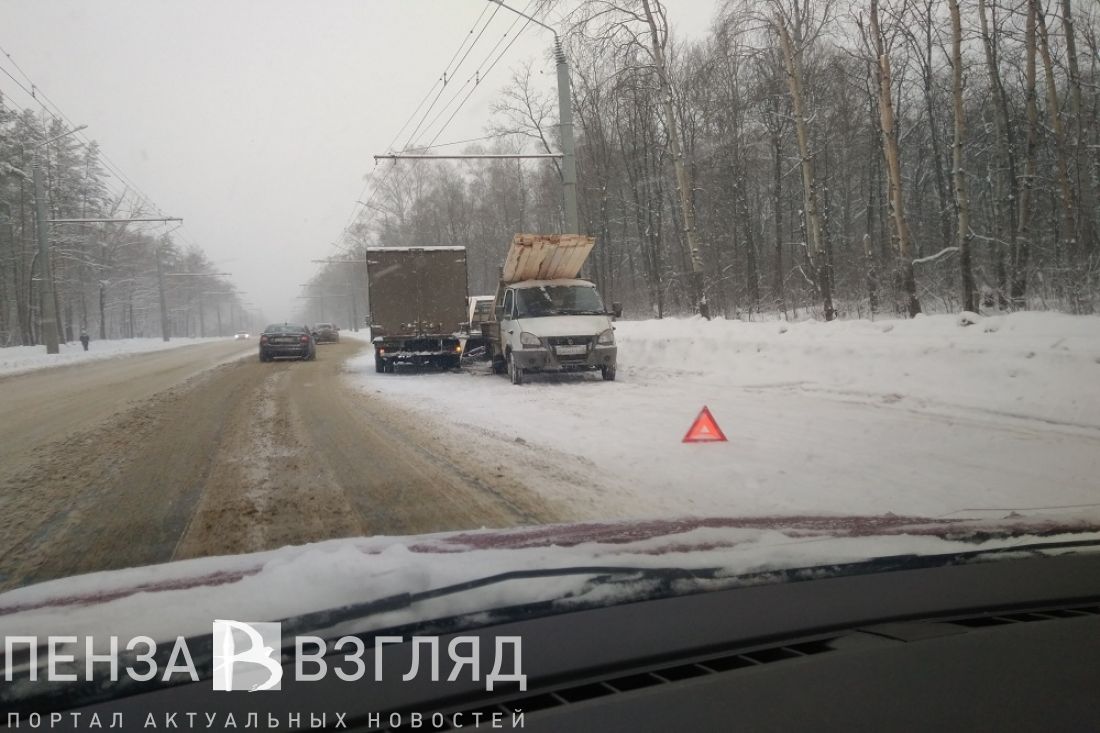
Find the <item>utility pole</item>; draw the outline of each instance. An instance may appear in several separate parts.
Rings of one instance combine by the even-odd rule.
[[[48,243],[48,222],[46,194],[42,174],[39,150],[49,143],[84,129],[86,124],[75,128],[35,145],[32,166],[32,174],[34,186],[38,243],[38,258],[40,262],[41,292],[41,330],[47,349],[47,354],[59,354],[59,339],[56,301],[54,295]]]
[[[40,162],[36,152],[32,166],[32,174],[34,184],[37,228],[40,286],[41,330],[48,354],[59,354],[59,339],[56,308],[53,293],[52,273],[49,252],[46,196]]]
[[[576,187],[577,183],[574,131],[571,100],[571,89],[568,64],[559,37],[555,31],[554,38],[558,89],[560,129],[563,156],[562,161],[562,171],[565,223],[565,234],[580,234]]]
[[[161,327],[163,341],[167,343],[170,339],[170,328],[165,293],[163,269],[161,253],[162,247],[157,244],[156,251],[156,263],[158,283]]]
[[[348,271],[347,278],[348,297],[350,298],[350,306],[353,331],[359,332],[358,322],[359,318],[357,303],[358,300],[352,271]],[[330,259],[315,259],[310,261],[314,263],[329,264],[344,264],[357,265],[364,264],[359,260],[337,260],[329,258]],[[309,287],[306,283],[302,287]]]

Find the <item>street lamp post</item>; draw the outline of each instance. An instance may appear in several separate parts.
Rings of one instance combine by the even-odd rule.
[[[35,197],[38,244],[38,257],[40,264],[41,292],[41,324],[42,336],[47,348],[47,354],[59,354],[58,316],[53,291],[52,274],[49,255],[47,202],[39,154],[39,150],[49,143],[85,129],[87,125],[82,125],[35,145],[32,166],[32,173]]]
[[[359,317],[358,313],[356,289],[352,274],[349,272],[347,279],[348,294],[350,301],[351,310],[350,315],[353,331],[358,332],[358,325]],[[359,260],[342,260],[324,259],[322,260],[310,260],[314,263],[333,264],[349,264],[356,265],[364,263]]]
[[[170,339],[170,323],[167,313],[164,279],[165,275],[163,268],[161,256],[161,245],[156,247],[156,259],[161,319],[162,340],[167,343]],[[201,272],[199,273],[167,273],[168,276],[176,277],[197,276],[227,276],[232,273],[221,272],[209,273]],[[204,331],[203,319],[200,301],[200,330]]]
[[[501,0],[489,0],[541,27],[552,32],[554,36],[554,50],[556,62],[561,142],[562,146],[562,179],[564,203],[565,227],[565,234],[580,234],[579,226],[576,188],[577,180],[570,82],[568,65],[558,33],[554,28],[518,10],[507,5]]]

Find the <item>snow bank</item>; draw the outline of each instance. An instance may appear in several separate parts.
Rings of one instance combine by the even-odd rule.
[[[1100,318],[1031,312],[996,317],[936,315],[907,320],[856,321],[751,322],[693,319],[672,319],[617,323],[620,362],[634,368],[653,368],[716,376],[729,386],[743,389],[780,387],[834,393],[855,398],[920,400],[922,407],[965,408],[1100,428]]]
[[[230,340],[225,338],[174,338],[168,343],[159,338],[92,341],[86,353],[79,342],[60,344],[60,354],[53,355],[47,354],[45,346],[19,346],[0,348],[0,376],[12,375],[40,369],[115,358],[140,353],[158,351],[203,343],[210,343]]]
[[[580,520],[695,515],[830,514],[895,514],[960,517],[1003,516],[1012,511],[1050,515],[1085,507],[1100,513],[1100,318],[1046,313],[1020,313],[961,326],[957,316],[931,316],[908,320],[783,323],[688,319],[617,323],[619,381],[606,384],[597,375],[535,377],[518,388],[480,364],[459,373],[376,374],[369,350],[349,363],[353,379],[365,392],[401,403],[431,424],[443,420],[459,428],[463,449],[514,472],[527,486]],[[730,440],[707,445],[680,442],[704,404]]]

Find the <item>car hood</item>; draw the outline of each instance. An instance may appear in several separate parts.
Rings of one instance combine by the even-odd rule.
[[[610,318],[604,315],[564,315],[562,316],[549,316],[517,319],[520,329],[540,337],[573,336],[594,336],[611,327]]]
[[[1056,519],[1013,516],[997,520],[946,520],[890,515],[872,516],[712,517],[569,524],[396,537],[349,538],[246,555],[205,558],[85,575],[35,585],[0,594],[0,635],[150,636],[156,640],[207,633],[214,618],[258,621],[288,619],[307,613],[460,583],[500,573],[581,566],[707,569],[719,568],[730,576],[859,561],[902,554],[928,555],[989,550],[1034,543],[1100,538],[1100,523],[1094,516]],[[510,582],[372,617],[366,627],[381,628],[522,604],[573,598],[585,588],[589,575]]]

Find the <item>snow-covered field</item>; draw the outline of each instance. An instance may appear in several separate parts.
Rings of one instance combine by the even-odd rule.
[[[578,518],[606,519],[679,515],[848,514],[901,514],[960,517],[1002,516],[1011,511],[1045,515],[1100,510],[1100,318],[1021,312],[962,325],[958,316],[932,316],[906,320],[781,323],[690,319],[617,323],[619,378],[607,384],[595,376],[536,377],[518,388],[480,364],[459,373],[376,374],[369,350],[351,362],[352,377],[362,389],[398,401],[432,421],[446,420],[468,435],[465,447],[488,460],[518,468],[532,488],[570,507]],[[729,439],[726,443],[683,444],[682,437],[705,404]]]
[[[225,342],[226,338],[176,338],[166,342],[159,338],[150,338],[92,341],[86,353],[79,342],[60,344],[60,354],[47,354],[45,345],[0,348],[0,377],[46,368],[114,358],[139,353],[158,351],[202,343]]]

